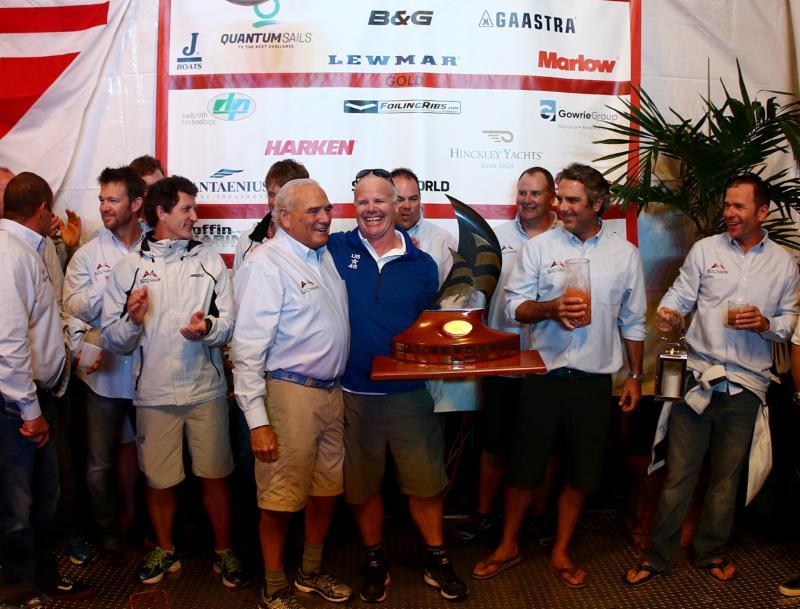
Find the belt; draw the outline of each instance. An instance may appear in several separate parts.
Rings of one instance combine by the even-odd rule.
[[[547,376],[554,376],[562,378],[577,379],[597,377],[606,375],[598,373],[591,373],[576,369],[565,367],[557,368],[546,373]]]
[[[308,387],[330,390],[336,385],[338,379],[328,380],[323,380],[297,373],[279,369],[279,370],[267,372],[267,378],[272,378],[289,382]]]

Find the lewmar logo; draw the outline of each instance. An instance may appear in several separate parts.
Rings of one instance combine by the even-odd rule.
[[[176,70],[197,70],[202,69],[202,57],[197,52],[197,45],[199,33],[193,31],[188,45],[182,48],[181,52],[181,56],[177,58],[176,63],[177,61]]]
[[[531,29],[558,33],[575,34],[575,18],[566,18],[538,13],[520,12],[507,12],[499,11],[491,14],[485,9],[479,21],[479,27],[492,28],[506,28]]]
[[[422,10],[409,13],[405,10],[397,11],[393,14],[389,11],[385,10],[372,10],[368,21],[368,25],[375,25],[382,26],[386,25],[405,26],[410,24],[424,26],[430,26],[432,21],[433,11]]]
[[[240,93],[231,92],[229,93],[223,93],[212,97],[208,104],[208,110],[212,117],[226,121],[236,121],[245,119],[252,115],[255,111],[256,107],[255,101],[248,96]]]
[[[366,65],[399,66],[410,65],[457,66],[457,56],[450,56],[444,55],[440,56],[426,55],[418,56],[414,54],[406,55],[371,55],[351,54],[340,56],[336,54],[328,55],[329,61],[329,65]]]
[[[556,52],[539,51],[538,58],[538,68],[553,69],[564,71],[612,73],[617,62],[616,60],[586,58],[582,53],[576,58],[571,58],[560,56]]]
[[[345,113],[376,114],[419,113],[448,114],[461,114],[461,103],[457,101],[435,100],[345,100],[343,109]]]
[[[267,140],[264,154],[267,156],[301,155],[314,156],[352,156],[356,140],[310,140],[302,139],[300,140]]]

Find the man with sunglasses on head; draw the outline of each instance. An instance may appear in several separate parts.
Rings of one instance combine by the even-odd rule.
[[[467,587],[456,575],[443,544],[442,516],[443,492],[447,484],[444,462],[443,434],[424,381],[371,381],[370,374],[373,356],[390,354],[392,338],[410,326],[435,297],[438,285],[438,273],[433,259],[414,245],[409,236],[395,229],[397,214],[397,190],[390,174],[382,169],[369,169],[356,174],[354,193],[357,227],[350,232],[332,234],[327,245],[347,288],[351,334],[351,350],[342,380],[345,408],[345,498],[352,506],[367,553],[366,581],[360,592],[361,599],[367,602],[385,601],[390,578],[382,542],[383,507],[380,490],[385,467],[387,444],[395,461],[401,492],[409,496],[409,509],[426,545],[424,581],[435,588],[448,600],[461,600],[467,595]]]

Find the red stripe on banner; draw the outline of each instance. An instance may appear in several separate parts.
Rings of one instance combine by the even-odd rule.
[[[0,82],[4,84],[0,92],[0,138],[4,137],[18,122],[69,66],[80,53],[71,53],[66,55],[38,57],[5,57],[0,60]]]
[[[412,85],[402,83],[414,83],[412,87],[467,89],[527,90],[606,95],[629,95],[631,90],[629,81],[605,81],[519,75],[444,74],[415,72],[403,73],[288,73],[284,74],[266,73],[192,75],[170,75],[168,86],[170,90],[234,88],[298,88],[329,87],[409,89]]]
[[[243,219],[257,220],[263,217],[266,207],[264,203],[254,204],[236,204],[200,203],[197,207],[198,218],[202,220]],[[486,220],[506,220],[514,218],[516,213],[516,205],[502,204],[486,204],[469,203],[470,207],[476,211]],[[455,219],[455,214],[451,204],[424,204],[424,216],[429,219]],[[333,203],[333,218],[355,219],[355,210],[353,203]],[[618,205],[611,205],[602,216],[606,219],[626,219],[626,228],[630,230],[627,223],[631,214],[626,212]]]
[[[636,91],[641,85],[641,0],[631,0],[630,11],[631,65],[631,102],[634,106],[639,107],[640,101],[639,96]],[[626,235],[629,241],[638,246],[638,225],[637,221],[638,215],[635,205],[631,205],[626,213]],[[633,157],[629,155],[628,167],[629,175],[633,168]],[[631,140],[628,150],[632,150],[635,144],[635,140]]]
[[[82,31],[90,28],[107,24],[108,17],[109,1],[101,4],[93,4],[68,6],[0,8],[0,34],[14,34]]]
[[[169,35],[170,29],[171,5],[170,0],[161,0],[159,7],[158,40],[156,105],[156,140],[155,145],[156,157],[160,160],[165,171],[169,175],[167,154],[168,120],[168,90],[167,79],[163,76],[168,74],[170,39]]]

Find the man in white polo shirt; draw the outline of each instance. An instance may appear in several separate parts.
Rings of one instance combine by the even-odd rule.
[[[256,478],[261,515],[260,532],[265,571],[265,585],[258,605],[262,609],[300,609],[302,605],[289,587],[282,564],[289,516],[305,507],[305,544],[302,564],[293,583],[297,590],[317,593],[330,602],[349,601],[353,591],[322,568],[323,543],[333,514],[336,497],[342,493],[344,452],[343,429],[344,408],[339,380],[345,369],[350,341],[346,292],[327,247],[333,209],[323,189],[312,179],[297,179],[283,186],[276,200],[278,230],[273,238],[249,256],[236,275],[237,322],[232,343],[236,397],[251,430],[251,447],[256,460]]]

